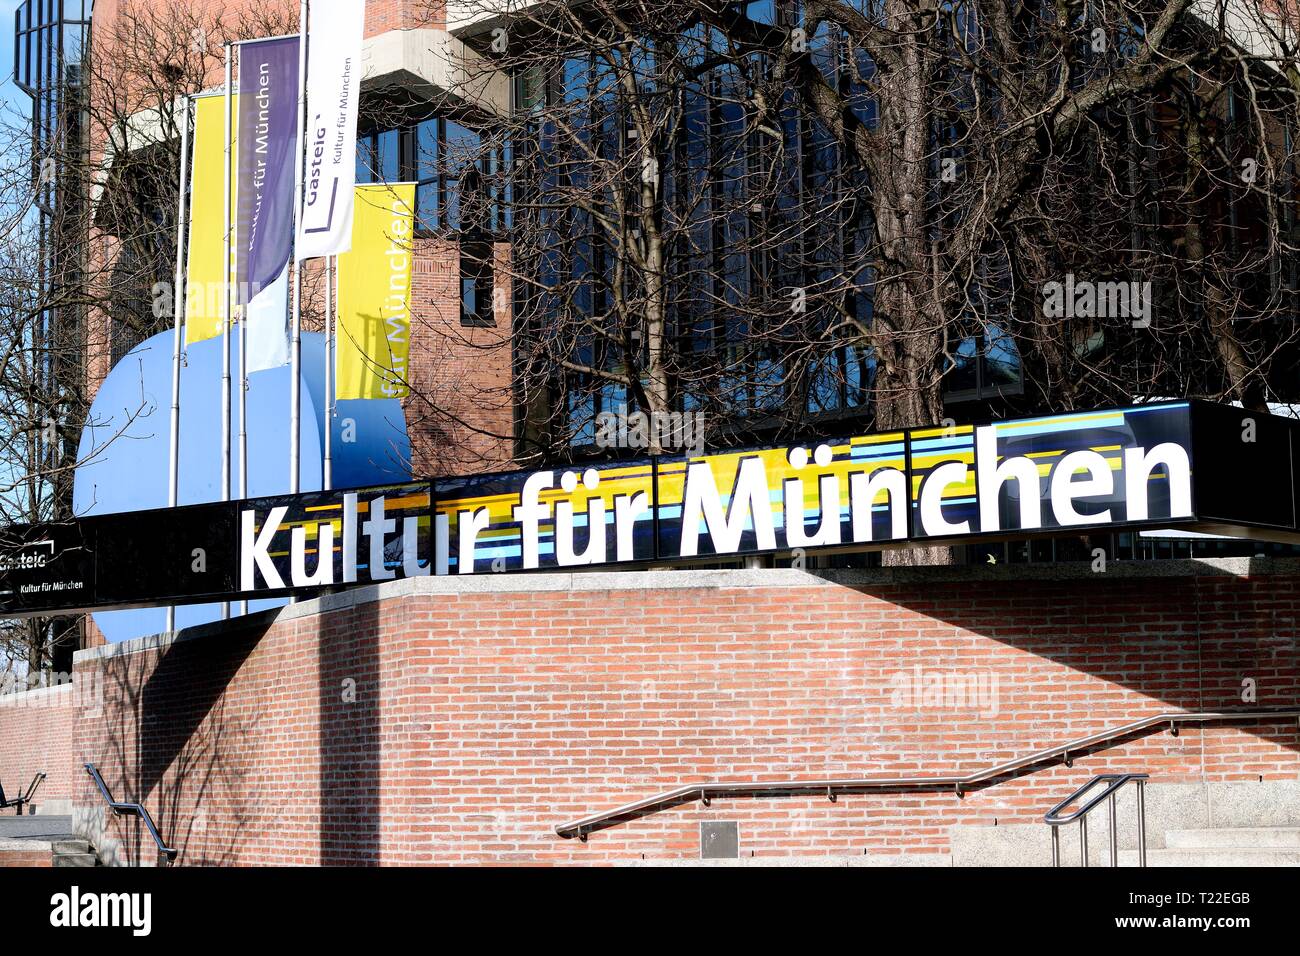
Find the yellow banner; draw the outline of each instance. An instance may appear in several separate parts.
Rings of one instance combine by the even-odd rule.
[[[415,184],[362,184],[355,187],[355,209],[351,250],[337,257],[338,329],[336,339],[337,399],[399,398],[409,395],[408,372]]]
[[[190,206],[191,213],[188,251],[185,319],[186,343],[190,344],[220,335],[226,276],[223,264],[224,222],[222,211],[225,176],[223,141],[225,131],[224,96],[216,95],[196,99]],[[235,119],[238,115],[238,95],[232,97],[232,144],[235,134]],[[233,224],[235,213],[235,195],[232,187],[230,215]],[[232,178],[238,162],[236,150],[232,148]]]

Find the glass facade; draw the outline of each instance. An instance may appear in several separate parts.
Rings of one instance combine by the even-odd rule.
[[[869,422],[877,359],[865,342],[874,319],[873,225],[864,172],[847,161],[831,132],[795,107],[793,92],[761,117],[751,101],[752,75],[771,68],[758,53],[743,61],[727,54],[724,38],[701,24],[668,45],[646,42],[627,66],[649,101],[661,93],[671,116],[651,159],[641,159],[643,176],[653,177],[665,253],[673,408],[710,413],[736,424],[738,432],[799,424],[834,429],[842,418]],[[549,76],[532,69],[515,76],[515,113],[538,118],[519,138],[517,190],[527,189],[536,248],[515,247],[521,268],[531,267],[538,290],[516,310],[543,342],[558,315],[562,328],[578,330],[557,360],[556,407],[567,409],[559,444],[589,446],[597,414],[636,406],[637,383],[626,383],[627,347],[617,339],[639,334],[611,319],[621,301],[646,298],[628,274],[639,237],[613,237],[593,209],[621,189],[634,213],[640,208],[635,183],[617,182],[620,162],[645,155],[630,102],[619,88],[626,78],[605,54],[569,58]],[[988,297],[951,350],[951,401],[982,400],[1021,392],[1020,356],[1011,334],[981,319],[1006,303]],[[868,57],[824,23],[807,41],[813,61],[868,128],[877,124],[877,107],[862,82],[873,73]],[[767,1],[746,5],[753,22],[791,26],[801,23],[797,8]]]
[[[31,172],[40,250],[38,299],[43,309],[36,331],[36,351],[40,359],[38,392],[50,396],[47,416],[61,422],[65,412],[55,407],[58,393],[80,389],[80,364],[67,344],[78,341],[83,320],[80,307],[51,308],[48,303],[57,299],[59,288],[78,289],[84,272],[84,238],[79,232],[85,200],[79,165],[86,146],[84,110],[83,56],[90,25],[92,0],[26,0],[16,7],[14,34],[14,83],[32,101]],[[39,456],[43,460],[55,451],[51,449]]]
[[[600,177],[615,178],[628,160],[653,182],[665,242],[673,408],[717,413],[729,419],[819,418],[863,411],[874,373],[874,358],[847,333],[852,322],[869,327],[872,312],[871,271],[851,265],[869,240],[870,218],[845,195],[852,178],[829,134],[784,109],[777,137],[757,131],[743,94],[745,81],[735,61],[709,68],[721,38],[698,26],[669,51],[646,44],[630,68],[651,98],[661,91],[658,71],[667,64],[695,66],[693,78],[679,85],[681,99],[672,105],[674,127],[648,159],[633,115],[608,62],[601,56],[571,58],[549,78],[530,72],[515,78],[516,112],[542,117],[522,139],[520,186],[527,182],[540,239],[531,264],[541,291],[522,310],[540,328],[558,310],[566,313],[564,327],[607,326],[588,336],[575,335],[562,362],[557,404],[567,409],[570,445],[590,444],[596,414],[636,405],[635,389],[624,383],[627,346],[610,338],[636,336],[640,329],[609,327],[615,300],[644,297],[625,270],[639,236],[622,243],[595,219],[600,214],[564,197],[600,195]],[[812,39],[819,67],[834,75],[850,52],[824,32]],[[750,4],[751,17],[773,23],[779,15],[771,3]],[[634,183],[610,183],[609,193],[622,188],[634,209],[639,201]],[[869,119],[873,107],[863,98],[854,104]],[[594,159],[585,163],[575,155],[585,150]],[[765,69],[758,57],[748,67]]]
[[[362,183],[385,182],[417,182],[417,230],[424,235],[497,234],[509,227],[508,191],[501,180],[500,171],[508,159],[508,150],[484,142],[476,130],[450,118],[430,117],[394,128],[373,130],[360,134],[357,143],[357,181]]]

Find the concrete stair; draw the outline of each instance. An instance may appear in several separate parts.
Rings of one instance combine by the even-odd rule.
[[[1300,781],[1148,783],[1146,797],[1148,865],[1154,867],[1195,866],[1300,866]],[[1042,822],[1000,824],[960,824],[949,827],[949,845],[953,866],[1051,866],[1050,833]],[[1136,789],[1130,786],[1118,791],[1117,810],[1119,866],[1137,866],[1137,820]],[[1089,867],[1110,866],[1108,809],[1102,806],[1089,815]],[[1062,867],[1079,866],[1079,827],[1072,823],[1060,829]]]
[[[51,842],[51,867],[96,867],[100,865],[100,861],[88,841],[77,839],[59,839]]]
[[[1272,827],[1227,827],[1204,829],[1170,830],[1166,832],[1166,848],[1173,849],[1240,848],[1261,848],[1300,851],[1300,826],[1276,826]]]
[[[70,816],[47,814],[18,816],[0,816],[0,867],[21,866],[54,867],[93,867],[102,865],[98,855],[87,840],[76,836]]]
[[[1148,850],[1147,861],[1149,867],[1219,867],[1242,866],[1259,867],[1300,866],[1300,826],[1276,826],[1272,827],[1230,827],[1166,830],[1164,848]],[[1124,850],[1119,853],[1120,866],[1138,866],[1137,850]]]

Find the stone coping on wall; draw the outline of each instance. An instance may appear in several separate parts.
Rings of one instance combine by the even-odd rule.
[[[933,583],[1094,580],[1098,574],[1087,561],[1049,564],[898,567],[868,569],[802,570],[792,568],[635,570],[588,572],[547,572],[433,576],[409,578],[355,588],[226,621],[215,622],[78,651],[73,659],[79,663],[155,650],[179,642],[326,613],[378,601],[418,595],[450,595],[484,593],[575,592],[606,591],[824,587],[828,585],[863,587]],[[1204,577],[1249,577],[1279,574],[1300,574],[1300,558],[1233,557],[1229,558],[1111,562],[1104,573],[1108,579],[1138,579]]]
[[[68,703],[63,699],[74,695],[74,684],[71,680],[47,686],[38,686],[21,690],[16,689],[0,691],[0,707],[13,706],[30,706],[38,704],[51,704]]]

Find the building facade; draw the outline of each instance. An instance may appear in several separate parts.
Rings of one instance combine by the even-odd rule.
[[[1148,773],[1149,846],[1176,865],[1186,832],[1295,824],[1300,818],[1300,575],[1288,545],[1128,533],[1002,541],[954,550],[948,567],[885,568],[879,552],[779,555],[680,570],[419,577],[361,587],[228,621],[78,652],[69,684],[0,699],[0,778],[47,772],[46,804],[66,811],[106,863],[153,864],[158,849],[136,820],[110,816],[84,765],[93,764],[116,796],[148,806],[179,865],[681,863],[700,859],[942,865],[1049,862],[1045,810],[1097,773]],[[700,415],[710,450],[944,424],[1197,394],[1282,410],[1298,399],[1291,120],[1283,111],[1257,137],[1275,147],[1266,197],[1227,180],[1280,81],[1246,74],[1216,88],[1142,87],[1099,105],[1041,156],[1050,128],[1018,140],[1004,129],[1011,96],[935,59],[937,107],[910,125],[875,73],[894,53],[842,21],[804,33],[799,5],[763,1],[721,11],[665,2],[662,21],[621,31],[607,4],[493,6],[368,2],[357,165],[359,181],[416,183],[417,225],[408,417],[414,476],[486,473],[681,452],[670,440],[602,442],[602,415]],[[171,326],[143,293],[173,274],[177,99],[221,84],[223,41],[296,30],[297,4],[99,2],[91,18],[87,142],[93,161],[83,375],[89,391],[141,341]],[[1067,87],[1078,91],[1139,53],[1129,35],[1118,49],[1088,47]],[[981,52],[978,24],[957,15],[933,28],[931,54]],[[304,327],[321,329],[324,295],[318,268],[304,275]],[[1005,190],[991,227],[973,221],[969,199]],[[1197,20],[1170,49],[1197,49]],[[1208,128],[1231,143],[1219,152],[1197,137]],[[1026,51],[1051,46],[1030,22]],[[1093,856],[1105,854],[1107,824],[1094,831]],[[1137,852],[1126,822],[1117,847]]]
[[[465,243],[455,215],[459,184],[435,170],[441,144],[468,158],[474,129],[457,121],[466,117],[481,123],[486,111],[508,105],[508,86],[502,82],[468,85],[456,76],[455,54],[445,49],[456,42],[422,4],[367,3],[362,116],[357,158],[358,182],[418,181],[418,223],[412,294],[411,397],[404,402],[412,441],[412,474],[442,474],[499,469],[513,461],[509,281],[493,264],[510,253],[500,234]],[[102,2],[96,6],[91,33],[92,58],[96,64],[112,63],[130,48],[133,60],[159,49],[142,49],[141,32],[165,35],[156,46],[175,50],[174,72],[151,76],[138,66],[128,71],[143,90],[131,105],[105,104],[98,109],[102,124],[122,120],[119,111],[147,112],[161,98],[216,89],[222,83],[222,42],[296,30],[297,3],[259,6],[259,20],[247,15],[254,5],[178,4],[171,11],[129,3]],[[112,313],[122,297],[109,294],[110,307],[97,311],[88,338],[88,373],[92,388],[138,341],[171,327],[171,314],[154,315],[148,295],[139,295],[128,319]],[[149,253],[132,262],[131,282],[143,291],[171,278],[167,236],[174,242],[174,186],[168,194],[148,198],[156,207]],[[319,263],[311,264],[304,283],[304,330],[323,329],[323,282]],[[115,235],[113,218],[106,216],[94,223],[98,240],[117,257],[139,230],[130,222]],[[171,140],[175,128],[162,125],[150,146]],[[111,179],[99,203],[111,207]],[[115,73],[107,66],[98,68],[106,82]]]

